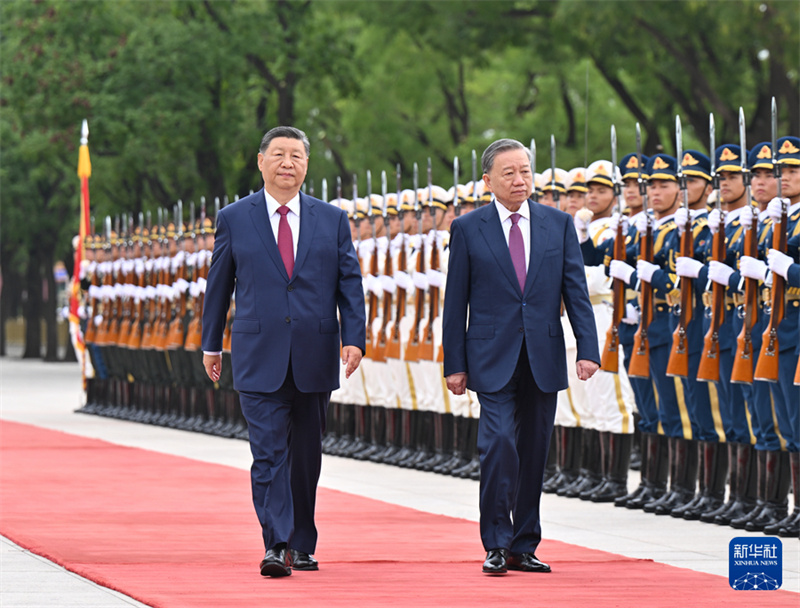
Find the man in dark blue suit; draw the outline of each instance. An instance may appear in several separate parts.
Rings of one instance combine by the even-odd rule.
[[[351,240],[348,217],[341,209],[299,192],[307,171],[309,143],[304,133],[291,127],[277,127],[268,132],[262,140],[257,160],[265,188],[222,209],[218,216],[214,250],[204,300],[202,345],[206,370],[213,382],[219,380],[223,332],[232,293],[236,292],[236,314],[233,322],[231,351],[234,382],[248,426],[253,463],[251,473],[253,499],[267,552],[260,566],[263,576],[287,576],[294,570],[318,570],[318,564],[313,555],[318,537],[314,521],[315,497],[321,462],[321,440],[331,391],[339,387],[340,329],[342,361],[348,377],[358,366],[365,349],[365,311],[359,264]]]
[[[584,266],[572,218],[568,214],[530,201],[533,183],[528,150],[518,141],[503,138],[489,145],[482,157],[485,184],[496,200],[454,221],[451,228],[450,255],[443,315],[444,372],[449,390],[462,395],[467,387],[477,392],[481,407],[478,440],[481,467],[480,490],[480,532],[487,555],[482,571],[501,575],[509,569],[531,572],[550,572],[550,567],[536,558],[535,551],[541,539],[539,504],[558,391],[568,388],[566,354],[561,322],[562,301],[577,340],[577,376],[584,381],[598,369],[600,360],[595,323],[585,278]]]

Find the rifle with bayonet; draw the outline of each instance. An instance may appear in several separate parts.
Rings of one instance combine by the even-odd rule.
[[[560,210],[560,193],[557,188],[556,173],[556,144],[554,135],[551,134],[551,183],[552,195],[555,208]]]
[[[380,291],[374,283],[379,281],[379,274],[378,243],[375,225],[375,216],[372,209],[371,192],[372,188],[371,179],[371,173],[368,169],[367,174],[367,193],[366,198],[367,212],[367,219],[370,225],[372,236],[372,250],[370,258],[370,270],[369,268],[370,279],[374,284],[370,286],[369,293],[369,301],[366,332],[366,349],[365,356],[374,361],[383,361],[384,359],[377,359],[373,348],[375,340],[373,329],[379,312],[379,299],[378,292]]]
[[[653,289],[652,284],[646,281],[640,281],[640,319],[638,328],[634,336],[634,342],[628,372],[628,376],[646,378],[650,376],[649,365],[649,339],[648,330],[654,316],[653,301]],[[639,193],[642,199],[646,223],[646,229],[639,242],[639,259],[652,263],[654,257],[653,244],[653,231],[652,218],[648,210],[647,185],[642,172],[642,150],[640,124],[636,122],[636,137]]]
[[[434,361],[434,322],[439,314],[439,286],[431,283],[429,277],[429,307],[427,319],[421,333],[421,342],[419,354],[419,359]],[[429,212],[432,218],[431,239],[431,250],[428,267],[430,276],[439,271],[439,253],[437,241],[436,210],[433,199],[431,158],[429,156],[427,168],[427,187]],[[424,247],[424,241],[421,246]]]
[[[416,285],[415,318],[411,330],[404,357],[405,361],[418,361],[420,346],[420,326],[424,314],[425,298],[425,289],[420,287],[419,281],[415,281]],[[417,254],[415,278],[425,274],[425,248],[422,224],[422,207],[418,190],[418,165],[414,163],[413,181],[415,213],[419,230],[419,242]]]
[[[185,341],[184,328],[184,321],[187,311],[187,292],[188,288],[186,256],[184,249],[184,241],[185,237],[183,219],[183,205],[180,199],[176,205],[175,218],[175,241],[177,250],[174,258],[173,269],[174,276],[171,284],[173,291],[173,296],[165,348],[171,350],[182,347]]]
[[[392,315],[393,296],[393,292],[382,285],[382,294],[383,300],[381,325],[373,348],[373,356],[375,361],[385,361],[387,354],[387,334]],[[382,214],[387,235],[387,247],[385,257],[383,275],[388,282],[393,275],[390,222],[388,211],[387,186],[387,176],[385,171],[381,171],[381,178]]]
[[[779,352],[778,329],[785,315],[785,300],[786,280],[777,273],[772,273],[772,280],[770,310],[770,319],[762,337],[762,344],[754,375],[755,379],[772,382],[778,382],[778,367]],[[771,111],[771,136],[773,173],[777,183],[777,196],[782,202],[782,206],[780,222],[772,223],[772,248],[784,253],[787,249],[787,233],[788,211],[787,206],[782,197],[781,166],[777,159],[777,111],[774,97],[773,96]]]
[[[712,281],[711,306],[711,323],[704,338],[704,345],[697,375],[698,380],[719,382],[720,377],[720,354],[719,331],[724,321],[726,306],[725,302],[727,286]],[[724,216],[721,206],[719,187],[719,178],[716,172],[715,143],[715,127],[712,113],[710,119],[711,174],[716,201],[715,205],[720,217],[719,227],[713,235],[712,242],[712,260],[724,263],[727,253]],[[743,156],[746,151],[742,151]]]
[[[678,325],[673,333],[673,341],[666,372],[668,376],[688,377],[689,371],[689,351],[687,330],[693,316],[694,302],[694,282],[690,277],[680,276],[680,304]],[[682,198],[682,203],[687,215],[686,223],[683,227],[680,243],[680,257],[694,257],[694,239],[692,227],[692,220],[688,198],[687,181],[682,162],[683,157],[682,130],[680,117],[676,115],[677,176]]]
[[[619,329],[625,314],[626,303],[625,299],[626,285],[622,279],[615,278],[612,283],[613,303],[613,308],[611,325],[607,331],[605,345],[601,357],[601,369],[608,372],[619,373],[619,348],[620,344]],[[613,253],[614,259],[624,262],[626,258],[625,237],[622,220],[622,199],[621,186],[617,171],[617,139],[615,126],[611,125],[611,134],[612,175],[614,192],[617,202],[616,212],[619,218],[614,243]]]
[[[758,319],[759,297],[759,280],[752,278],[745,278],[745,299],[742,306],[743,326],[737,338],[737,346],[731,374],[731,382],[738,383],[752,384],[754,377],[754,349],[752,341],[752,330]],[[744,226],[744,246],[743,255],[758,258],[758,209],[752,206],[751,187],[751,175],[747,165],[744,112],[740,106],[739,115],[740,147],[741,151],[741,172],[745,187],[746,204],[752,211],[752,221]]]
[[[400,326],[406,311],[406,288],[398,284],[396,296],[396,311],[386,352],[386,358],[401,359],[401,348],[402,340],[400,330]],[[397,267],[398,273],[407,273],[407,266],[406,247],[404,229],[404,213],[401,197],[401,168],[399,162],[396,166],[396,184],[397,206],[399,225],[399,240],[400,245],[398,254]]]

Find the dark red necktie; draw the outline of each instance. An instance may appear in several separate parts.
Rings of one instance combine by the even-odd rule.
[[[281,215],[279,223],[278,236],[277,242],[279,251],[289,277],[292,277],[294,265],[293,236],[286,216],[290,209],[285,205],[280,205],[277,211]]]
[[[512,213],[510,217],[512,224],[509,235],[509,248],[512,261],[521,289],[524,293],[527,272],[525,260],[524,242],[521,231],[517,223],[521,217],[519,213]]]

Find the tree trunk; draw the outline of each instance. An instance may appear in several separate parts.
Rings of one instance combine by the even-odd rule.
[[[49,362],[58,361],[57,309],[57,288],[53,270],[54,264],[54,255],[52,250],[48,250],[43,255],[44,261],[43,268],[44,276],[47,286],[47,298],[44,302],[43,310],[46,327],[46,349],[44,360]]]
[[[42,304],[42,287],[41,260],[38,243],[34,242],[31,246],[30,256],[26,273],[25,287],[27,292],[27,297],[24,305],[25,331],[25,346],[22,358],[41,358],[41,332]]]

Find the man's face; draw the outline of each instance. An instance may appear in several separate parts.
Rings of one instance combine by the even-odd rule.
[[[628,178],[623,181],[622,192],[627,206],[631,211],[634,214],[639,212],[643,206],[642,198],[640,194],[638,180],[635,178]]]
[[[688,201],[691,209],[701,209],[705,208],[707,199],[711,192],[711,184],[705,178],[694,176],[686,176]]]
[[[349,222],[350,222],[351,236],[351,240],[355,242],[355,241],[359,240],[359,230],[356,225],[356,221],[354,219],[350,219]]]
[[[800,200],[800,166],[782,164],[781,175],[782,196],[790,199],[793,204]]]
[[[412,211],[405,212],[403,217],[404,225],[404,232],[408,234],[418,232],[418,224],[416,218],[416,213]]]
[[[475,209],[475,206],[474,202],[465,202],[460,205],[460,214],[463,215]]]
[[[777,196],[777,181],[772,170],[764,168],[757,168],[751,172],[751,194],[753,199],[760,204],[765,204]]]
[[[392,240],[399,232],[400,226],[400,220],[398,215],[389,215],[389,236]]]
[[[729,205],[737,202],[743,197],[745,190],[741,172],[721,171],[719,175],[720,193],[722,202]]]
[[[567,193],[565,203],[563,210],[574,217],[575,213],[586,205],[587,198],[587,194],[576,190],[572,190]]]
[[[422,229],[424,233],[428,232],[433,228],[434,224],[434,217],[430,211],[430,207],[423,207],[422,214]]]
[[[442,213],[441,221],[437,227],[440,230],[449,230],[453,220],[455,219],[455,209],[453,204],[449,204],[446,211]]]
[[[552,191],[549,190],[542,193],[539,198],[538,202],[543,205],[554,208],[557,207],[553,197]]]
[[[669,180],[650,180],[649,187],[649,200],[654,211],[658,218],[673,214],[677,207],[678,201],[679,186],[677,182]]]
[[[528,156],[525,150],[520,148],[501,152],[496,155],[491,169],[483,178],[487,188],[494,193],[496,199],[506,207],[516,210],[531,195],[533,186],[533,177]]]
[[[612,205],[614,201],[614,189],[605,185],[592,182],[588,186],[588,192],[586,196],[586,207],[593,212],[594,218],[601,218],[609,216],[612,210]]]
[[[283,137],[279,137],[272,140],[264,153],[258,153],[258,166],[263,178],[265,187],[273,196],[292,197],[298,193],[307,173],[308,161],[302,141],[295,139]]]

